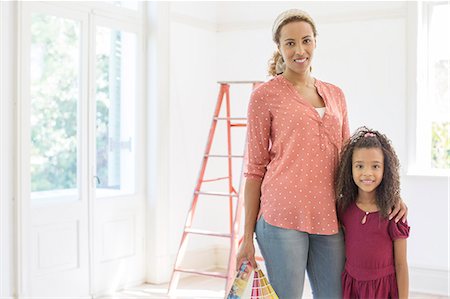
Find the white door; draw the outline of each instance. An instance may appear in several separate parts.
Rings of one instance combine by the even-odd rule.
[[[94,160],[93,175],[96,179],[95,198],[93,209],[94,233],[93,237],[94,251],[94,284],[95,294],[104,294],[122,288],[144,282],[145,271],[144,254],[144,207],[143,168],[145,164],[142,158],[143,152],[143,106],[137,99],[142,98],[140,84],[142,69],[142,45],[139,27],[117,19],[95,16],[92,23],[93,43],[95,48],[92,67],[93,88],[91,96],[95,107],[92,107],[95,138],[92,151]]]
[[[40,3],[20,3],[21,31],[20,36],[21,62],[18,112],[20,116],[18,125],[20,153],[18,185],[20,217],[20,257],[19,261],[20,287],[19,293],[24,296],[43,297],[89,297],[90,272],[89,268],[88,175],[86,162],[88,157],[87,96],[87,37],[88,19],[86,15]]]
[[[115,11],[112,7],[101,17],[101,9],[84,8],[70,3],[21,2],[20,7],[20,41],[21,57],[18,135],[20,153],[18,161],[19,235],[20,246],[19,259],[19,295],[46,298],[88,298],[124,287],[141,283],[145,279],[144,232],[144,187],[143,132],[142,69],[142,36],[138,22],[129,17],[114,18]]]

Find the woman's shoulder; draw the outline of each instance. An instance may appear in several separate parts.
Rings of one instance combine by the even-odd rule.
[[[253,90],[252,94],[252,98],[263,98],[268,96],[269,95],[274,94],[278,94],[283,88],[283,83],[279,75],[271,78],[267,81],[261,84],[256,88]]]
[[[281,79],[282,79],[280,75],[269,78],[267,81],[266,81],[258,86],[255,90],[270,90],[279,87],[282,82],[281,83]]]

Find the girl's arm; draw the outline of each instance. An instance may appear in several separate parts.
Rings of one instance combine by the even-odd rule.
[[[409,279],[407,259],[407,241],[405,238],[402,238],[394,240],[394,256],[395,262],[396,276],[399,294],[399,299],[407,299],[409,294]]]
[[[245,185],[244,195],[245,201],[244,203],[245,207],[245,220],[243,242],[241,245],[237,255],[237,262],[236,269],[239,269],[240,265],[244,260],[248,260],[253,268],[256,268],[255,254],[255,250],[253,238],[257,217],[259,213],[260,205],[261,187],[262,181],[253,179],[247,179]]]

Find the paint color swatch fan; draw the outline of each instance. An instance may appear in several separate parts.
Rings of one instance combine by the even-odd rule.
[[[226,299],[242,299],[246,298],[255,299],[279,299],[262,270],[257,265],[257,268],[253,270],[247,263],[243,263],[240,268],[237,274],[230,291]],[[251,287],[249,287],[249,281],[252,274],[253,274],[253,279]]]

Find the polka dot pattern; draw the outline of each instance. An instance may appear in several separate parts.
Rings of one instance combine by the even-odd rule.
[[[280,74],[256,89],[252,94],[248,108],[247,145],[248,154],[245,175],[247,179],[262,180],[260,212],[268,223],[275,226],[302,231],[314,234],[335,234],[338,230],[338,226],[335,207],[333,176],[338,162],[340,150],[345,140],[349,138],[349,130],[345,98],[341,89],[331,84],[315,79],[315,86],[325,105],[325,113],[322,118],[312,105],[300,96],[293,85]]]

